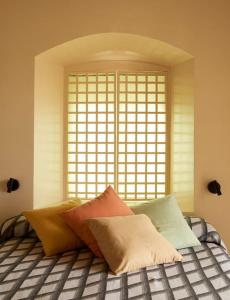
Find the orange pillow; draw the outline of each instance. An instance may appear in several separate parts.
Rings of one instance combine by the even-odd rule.
[[[123,216],[132,215],[134,214],[130,208],[122,201],[110,185],[100,196],[79,207],[74,208],[64,212],[61,214],[65,221],[70,227],[89,247],[98,257],[103,257],[103,256],[98,246],[96,241],[88,227],[85,220],[92,218],[102,217]]]

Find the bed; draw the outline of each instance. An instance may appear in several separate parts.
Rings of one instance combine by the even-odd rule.
[[[200,241],[201,246],[179,250],[183,257],[183,262],[147,267],[134,272],[127,273],[120,275],[114,275],[109,272],[108,266],[103,259],[96,258],[88,248],[67,252],[51,257],[45,257],[40,241],[24,217],[20,215],[4,222],[1,228],[0,243],[0,299],[103,299],[113,300],[126,299],[152,299],[156,300],[173,299],[230,299],[230,259],[225,246],[218,233],[213,227],[200,218],[186,217],[188,223]]]

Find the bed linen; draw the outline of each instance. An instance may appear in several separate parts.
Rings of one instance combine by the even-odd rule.
[[[18,216],[5,222],[1,229],[0,242],[0,299],[61,299],[105,299],[109,300],[132,299],[151,299],[155,300],[174,299],[230,299],[230,259],[225,246],[218,233],[213,227],[200,218],[187,217],[186,220],[200,241],[201,246],[178,250],[184,257],[183,262],[153,266],[116,276],[109,271],[108,266],[102,258],[96,258],[88,248],[67,252],[51,257],[45,257],[41,243],[23,216]]]

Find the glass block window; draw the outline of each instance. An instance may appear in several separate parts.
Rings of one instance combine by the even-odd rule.
[[[157,72],[131,74],[123,73],[72,74],[68,75],[68,99],[67,168],[67,197],[79,197],[83,199],[90,199],[103,192],[109,184],[115,188],[121,197],[127,200],[145,200],[164,196],[167,191],[167,112],[166,97],[167,93],[166,74]]]

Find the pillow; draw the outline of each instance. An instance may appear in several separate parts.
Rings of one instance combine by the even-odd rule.
[[[200,243],[192,231],[184,218],[182,213],[177,203],[175,195],[170,195],[160,199],[154,200],[150,203],[146,203],[132,208],[135,214],[146,214],[151,220],[157,229],[175,248],[179,249],[183,248],[196,246],[200,245]]]
[[[96,242],[85,221],[90,218],[100,217],[119,216],[132,215],[133,213],[131,209],[122,201],[110,185],[100,196],[80,206],[65,212],[62,215],[67,224],[71,227],[74,232],[81,238],[98,257],[103,257],[103,256]]]
[[[145,215],[133,215],[129,216],[88,219],[87,223],[97,242],[109,266],[113,273],[118,274],[126,272],[134,271],[147,266],[165,263],[171,263],[177,261],[181,261],[182,257],[164,237],[157,231],[149,218]]]
[[[23,212],[23,215],[26,217],[33,228],[36,231],[37,235],[41,241],[44,249],[45,254],[48,256],[54,255],[58,253],[74,249],[83,246],[83,243],[73,232],[66,224],[59,214],[76,206],[80,205],[80,200],[71,200],[67,201],[63,201],[58,205],[45,208],[37,209]]]

